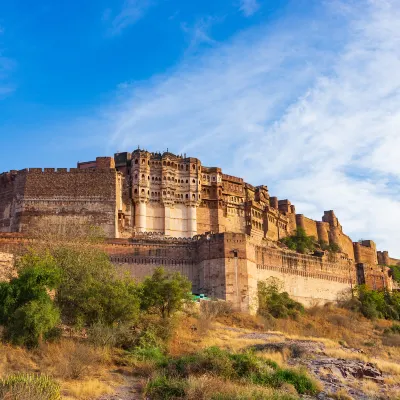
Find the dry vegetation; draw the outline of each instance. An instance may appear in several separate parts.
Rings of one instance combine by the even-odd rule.
[[[385,384],[395,388],[400,386],[400,349],[395,346],[386,346],[384,330],[391,326],[390,322],[381,320],[372,322],[349,311],[339,309],[331,305],[326,307],[314,307],[296,320],[288,319],[266,320],[262,318],[233,312],[228,310],[210,315],[207,311],[201,312],[195,309],[180,316],[176,323],[177,328],[168,344],[168,353],[175,357],[195,353],[211,346],[215,346],[235,352],[245,349],[257,344],[280,342],[285,339],[314,341],[324,344],[325,355],[336,358],[372,362],[385,374]],[[76,340],[63,338],[59,343],[42,344],[39,348],[31,350],[4,344],[0,346],[0,375],[5,376],[18,372],[45,374],[54,378],[60,383],[62,396],[67,399],[98,399],[103,395],[112,393],[123,381],[123,376],[115,373],[116,369],[141,376],[153,376],[155,368],[154,363],[148,360],[129,359],[123,351],[91,346],[82,339]],[[209,394],[222,387],[226,399],[231,398],[251,398],[251,390],[254,390],[254,398],[296,398],[290,385],[280,392],[254,386],[244,386],[240,383],[222,381],[213,375],[204,375],[189,377],[189,399],[210,399]],[[291,357],[288,349],[279,351],[270,350],[256,353],[257,356],[276,362],[280,367],[286,367]],[[372,398],[380,390],[376,382],[362,380],[357,386]],[[345,400],[352,398],[344,389],[331,394],[332,398]],[[257,338],[254,333],[269,335]],[[394,390],[391,398],[399,398]]]

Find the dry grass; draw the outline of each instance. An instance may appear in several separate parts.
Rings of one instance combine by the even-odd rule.
[[[397,379],[397,383],[400,383],[400,364],[396,362],[388,361],[380,359],[375,358],[370,360],[371,362],[375,363],[380,370],[385,373],[391,374],[393,378]]]
[[[67,382],[65,382],[63,386],[63,395],[69,398],[73,399],[86,400],[95,399],[105,394],[110,394],[114,392],[114,389],[108,384],[97,379],[88,379],[90,380]]]
[[[329,393],[329,397],[336,400],[353,400],[353,397],[352,397],[348,394],[346,390],[342,389],[341,389],[334,393]]]
[[[257,352],[255,353],[258,357],[273,361],[277,363],[280,367],[283,367],[288,358],[289,354],[287,353],[291,352],[287,349],[284,349],[284,351],[267,351]]]
[[[188,400],[208,400],[217,394],[222,395],[224,399],[248,398],[267,399],[278,399],[283,398],[287,399],[288,396],[293,395],[293,400],[298,398],[297,392],[292,385],[286,385],[280,390],[276,390],[269,388],[262,387],[254,385],[243,385],[229,381],[210,375],[204,375],[202,376],[189,378],[189,387],[186,398]]]
[[[98,397],[98,393],[109,393],[113,384],[115,383],[115,377],[111,375],[109,371],[111,366],[110,355],[107,351],[86,345],[86,344],[64,339],[57,343],[51,343],[45,344],[34,350],[30,351],[23,348],[0,344],[0,371],[1,375],[7,375],[18,372],[31,373],[40,373],[48,375],[58,380],[60,383],[62,391],[66,391],[71,399],[88,399]]]
[[[35,354],[37,362],[41,370],[51,375],[64,380],[77,379],[81,379],[93,376],[99,376],[108,370],[108,354],[102,349],[92,347],[85,344],[69,340],[64,340],[59,343],[42,345]]]

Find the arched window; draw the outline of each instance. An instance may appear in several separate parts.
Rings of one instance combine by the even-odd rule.
[[[163,179],[166,180],[166,176],[164,176]]]
[[[170,162],[168,160],[167,165],[168,166],[170,166]]]
[[[189,165],[186,165],[186,171],[190,170],[189,169]]]
[[[138,191],[135,187],[134,192],[136,195]]]
[[[193,163],[192,168],[194,170],[196,170],[196,167]]]
[[[138,164],[138,159],[135,159],[135,164]]]
[[[140,163],[144,164],[145,163],[145,159],[142,159],[142,162]]]
[[[195,179],[193,179],[192,182],[194,185],[196,183]]]
[[[141,178],[144,179],[145,179],[145,175],[143,173]]]
[[[148,176],[148,180],[150,180],[150,176]]]
[[[188,179],[187,181],[186,179],[186,183],[189,183]]]
[[[141,193],[145,193],[145,190],[143,189],[142,188]]]
[[[152,178],[152,181],[154,181],[154,175]]]
[[[187,195],[186,193],[186,199],[190,198],[189,197],[188,193]]]
[[[167,165],[165,160],[163,163],[164,167],[165,166]]]

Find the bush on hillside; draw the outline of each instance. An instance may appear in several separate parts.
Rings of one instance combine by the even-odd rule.
[[[285,318],[289,317],[296,318],[299,314],[304,313],[304,309],[303,305],[290,298],[287,292],[281,292],[282,287],[281,283],[276,278],[271,278],[266,281],[258,281],[258,301],[259,305],[258,312],[261,316],[267,317],[271,316],[275,318]]]
[[[56,267],[54,258],[47,254],[41,257],[34,253],[29,253],[21,258],[17,265],[19,276],[13,279],[9,282],[4,282],[0,283],[0,322],[5,328],[4,334],[5,338],[16,344],[31,347],[37,346],[48,335],[53,331],[59,322],[60,318],[60,314],[51,297],[51,291],[57,287],[60,277],[59,271]]]
[[[251,352],[239,353],[232,353],[222,350],[217,347],[212,347],[191,355],[167,359],[158,366],[159,370],[162,374],[161,378],[158,378],[149,385],[146,391],[154,394],[154,388],[165,388],[169,379],[180,379],[179,384],[172,386],[174,391],[178,386],[180,393],[178,397],[183,398],[185,392],[186,382],[181,379],[187,379],[192,376],[201,376],[207,374],[220,377],[224,379],[229,380],[274,388],[280,388],[288,383],[294,386],[296,390],[299,394],[314,394],[319,390],[314,381],[302,370],[281,368],[273,361],[258,357]],[[156,396],[149,398],[161,398]]]
[[[400,320],[400,293],[396,292],[389,292],[385,290],[378,291],[369,289],[366,285],[360,285],[355,287],[351,299],[343,300],[338,304],[343,307],[360,313],[368,319],[374,319],[381,318],[393,320]]]

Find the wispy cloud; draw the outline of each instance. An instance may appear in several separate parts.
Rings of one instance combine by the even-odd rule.
[[[197,19],[194,24],[190,25],[186,23],[181,24],[182,29],[186,34],[188,38],[189,43],[188,48],[188,53],[196,49],[200,46],[205,44],[212,45],[216,43],[214,39],[212,39],[210,32],[213,24],[220,21],[218,18],[208,16]]]
[[[258,0],[241,0],[240,3],[240,11],[247,17],[251,16],[257,12],[260,7]]]
[[[299,212],[320,220],[323,210],[334,208],[346,231],[354,240],[370,238],[376,240],[380,249],[387,249],[395,256],[400,257],[399,241],[400,209],[400,168],[398,160],[400,121],[400,45],[400,0],[363,0],[355,2],[339,1],[324,2],[324,7],[304,20],[290,15],[271,26],[243,32],[229,43],[215,44],[201,55],[186,57],[176,69],[149,81],[121,86],[113,105],[100,111],[106,123],[103,134],[110,137],[109,150],[133,149],[139,144],[154,151],[169,149],[178,153],[184,152],[201,159],[204,164],[221,166],[227,173],[242,176],[252,184],[268,184],[271,194],[292,200]]]
[[[111,35],[116,35],[120,34],[123,30],[130,26],[134,24],[141,19],[142,19],[149,9],[149,8],[155,4],[154,0],[124,0],[121,8],[115,13],[112,8],[107,8],[103,14],[103,21],[109,25],[108,32]]]

